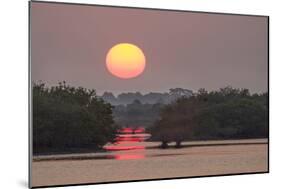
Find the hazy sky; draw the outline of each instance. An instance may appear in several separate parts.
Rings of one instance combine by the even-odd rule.
[[[31,13],[31,68],[33,81],[41,80],[49,85],[53,85],[63,80],[72,85],[96,89],[99,95],[105,91],[111,91],[115,93],[130,91],[139,91],[143,93],[150,91],[166,91],[170,88],[179,87],[195,90],[202,88],[213,90],[229,85],[240,88],[248,88],[252,92],[262,92],[267,91],[267,74],[268,70],[267,63],[268,56],[267,49],[267,17],[260,17],[229,15],[209,14],[186,12],[162,11],[120,8],[39,3],[33,2]],[[132,79],[120,79],[110,74],[107,70],[105,60],[108,50],[117,43],[133,43],[142,49],[146,57],[146,68],[142,75]]]

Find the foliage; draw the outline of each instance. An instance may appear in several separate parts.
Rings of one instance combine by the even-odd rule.
[[[167,104],[175,100],[180,97],[184,96],[186,97],[190,97],[193,93],[191,90],[179,88],[173,88],[169,90],[169,93],[165,92],[166,93],[152,92],[146,94],[142,94],[139,92],[120,93],[116,98],[111,92],[104,92],[104,94],[100,97],[103,99],[107,102],[111,103],[113,105],[125,105],[133,103],[135,99],[139,101],[143,104],[155,104],[159,103],[163,104]]]
[[[100,148],[108,142],[113,140],[116,127],[113,120],[112,113],[112,109],[111,105],[98,98],[94,90],[90,90],[80,87],[77,88],[68,86],[63,82],[56,86],[49,88],[41,83],[37,84],[33,83],[33,153],[66,152],[74,149],[87,148],[95,150]]]
[[[200,89],[197,94],[189,98],[180,98],[175,102],[165,106],[160,113],[160,118],[149,130],[152,135],[152,140],[160,141],[164,144],[173,141],[177,141],[179,145],[181,141],[188,140],[226,139],[255,138],[268,137],[268,93],[251,95],[247,89],[235,89],[228,86],[217,91],[208,92],[204,89]]]
[[[150,126],[159,118],[159,114],[160,110],[163,106],[164,105],[160,103],[152,104],[142,104],[139,100],[135,100],[131,103],[126,105],[118,105],[113,108],[113,113],[115,122],[119,125],[126,126],[135,127],[139,126],[146,127]]]
[[[193,92],[191,90],[179,88],[171,88],[167,94],[167,92],[163,93],[151,92],[143,95],[139,92],[135,92],[123,93],[119,94],[116,98],[111,92],[106,92],[100,97],[104,100],[114,105],[113,112],[115,122],[123,126],[128,126],[132,127],[139,126],[148,127],[152,125],[159,117],[160,110],[163,106],[177,100],[179,98],[184,97],[188,97],[192,96]]]

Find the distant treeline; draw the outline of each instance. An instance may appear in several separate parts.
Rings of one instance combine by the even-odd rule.
[[[159,103],[163,104],[167,104],[177,99],[178,98],[183,96],[188,97],[192,96],[193,92],[191,90],[179,88],[172,88],[167,92],[163,93],[151,92],[147,94],[142,94],[139,92],[120,93],[116,98],[113,93],[109,92],[104,92],[104,94],[100,97],[103,99],[113,105],[124,105],[133,103],[136,100],[143,104],[155,104]]]
[[[179,147],[182,141],[193,140],[205,140],[230,139],[263,138],[268,137],[268,93],[258,94],[251,95],[247,89],[235,89],[230,87],[226,87],[216,91],[208,92],[204,89],[200,89],[196,94],[188,98],[184,97],[170,104],[164,106],[161,110],[159,117],[160,117],[149,130],[152,135],[152,140],[157,141],[162,141],[162,147],[166,147],[168,143],[174,141],[176,142]]]
[[[95,90],[90,90],[80,87],[77,88],[68,86],[64,83],[59,83],[59,85],[49,88],[42,84],[33,83],[33,154],[71,152],[79,152],[85,150],[99,150],[106,143],[114,140],[115,134],[117,127],[113,121],[112,110],[112,106],[96,96]]]
[[[131,103],[126,105],[118,105],[114,106],[113,110],[114,120],[118,125],[121,125],[127,127],[140,127],[138,126],[147,127],[152,126],[155,121],[159,118],[159,113],[164,104],[160,103],[150,104],[142,104],[139,100],[135,100]]]
[[[179,98],[184,97],[188,98],[194,94],[191,90],[179,88],[173,88],[168,91],[170,92],[162,93],[158,93],[152,92],[143,95],[139,92],[133,93],[122,93],[116,97],[112,93],[106,92],[101,96],[103,100],[110,103],[114,105],[113,112],[115,122],[120,125],[130,127],[139,127],[137,126],[147,127],[152,126],[155,121],[159,118],[159,114],[160,110],[164,105],[172,102]]]

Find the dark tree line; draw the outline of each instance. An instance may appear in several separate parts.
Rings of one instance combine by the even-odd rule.
[[[234,89],[230,87],[223,88],[218,91],[208,92],[202,88],[197,93],[190,96],[189,91],[176,89],[172,91],[174,100],[167,104],[159,102],[154,104],[144,103],[135,99],[130,104],[113,106],[97,96],[94,90],[90,90],[80,87],[72,87],[62,82],[58,86],[48,87],[41,83],[37,84],[33,83],[33,150],[34,154],[65,152],[79,152],[85,150],[90,150],[95,151],[102,148],[106,143],[114,141],[116,131],[119,125],[126,127],[143,126],[148,127],[148,131],[152,134],[151,140],[156,141],[162,141],[162,147],[166,147],[169,142],[175,141],[179,147],[182,141],[195,140],[257,138],[263,138],[268,136],[268,93],[251,95],[247,89]]]
[[[96,96],[95,90],[90,90],[80,87],[77,88],[68,86],[64,83],[59,83],[59,85],[49,88],[42,84],[33,83],[33,150],[34,154],[61,152],[69,152],[75,149],[76,153],[80,149],[86,149],[96,150],[101,148],[105,144],[110,141],[113,141],[115,132],[117,128],[113,121],[112,110],[112,106]]]
[[[208,92],[201,88],[198,93],[189,98],[183,97],[172,103],[164,106],[160,113],[160,117],[149,130],[152,135],[152,140],[158,141],[162,141],[162,147],[167,147],[168,143],[173,141],[177,142],[177,146],[180,146],[181,142],[189,140],[231,139],[254,138],[266,138],[268,135],[268,93],[258,94],[251,95],[247,89],[235,89],[230,87],[226,87],[216,91]]]
[[[144,104],[139,101],[140,100],[135,100],[131,103],[126,105],[118,105],[114,106],[113,110],[114,120],[118,125],[120,125],[128,127],[136,127],[140,126],[145,127],[152,126],[155,121],[159,118],[159,114],[160,110],[164,105],[162,103],[148,104]]]
[[[168,91],[164,93],[152,92],[145,94],[141,94],[140,92],[136,92],[122,93],[115,97],[113,93],[109,92],[104,92],[104,94],[100,97],[103,99],[107,102],[113,105],[124,105],[133,103],[136,100],[140,101],[143,104],[155,104],[159,103],[163,104],[167,104],[177,99],[178,98],[183,96],[188,97],[192,96],[193,92],[191,90],[179,88],[173,88]]]

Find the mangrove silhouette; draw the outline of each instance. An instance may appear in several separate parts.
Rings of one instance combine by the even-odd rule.
[[[160,113],[160,117],[149,130],[152,135],[151,141],[161,141],[162,143],[161,148],[167,148],[169,142],[176,142],[176,147],[181,147],[181,141],[202,140],[218,140],[235,139],[268,138],[268,93],[258,94],[251,95],[247,89],[235,89],[231,87],[226,87],[216,91],[208,92],[204,89],[200,89],[197,94],[188,98],[184,97],[178,99],[174,102],[163,107]]]
[[[139,92],[129,95],[131,103],[114,105],[109,103],[104,97],[97,96],[94,89],[88,89],[81,87],[74,87],[62,82],[56,86],[48,87],[43,83],[33,83],[33,154],[81,153],[84,152],[94,152],[106,150],[105,145],[109,143],[113,144],[118,142],[117,137],[118,131],[123,128],[144,128],[151,136],[148,140],[162,142],[161,148],[167,148],[169,143],[176,142],[176,147],[181,147],[182,141],[211,140],[244,139],[257,138],[268,138],[268,93],[256,94],[250,94],[247,89],[237,89],[230,87],[226,87],[219,90],[209,92],[204,89],[200,89],[197,93],[193,93],[189,90],[179,88],[171,89],[169,93],[158,94],[157,97],[170,96],[170,101],[164,100],[154,100],[152,104],[139,99]],[[132,98],[132,96],[138,96],[138,98]]]

